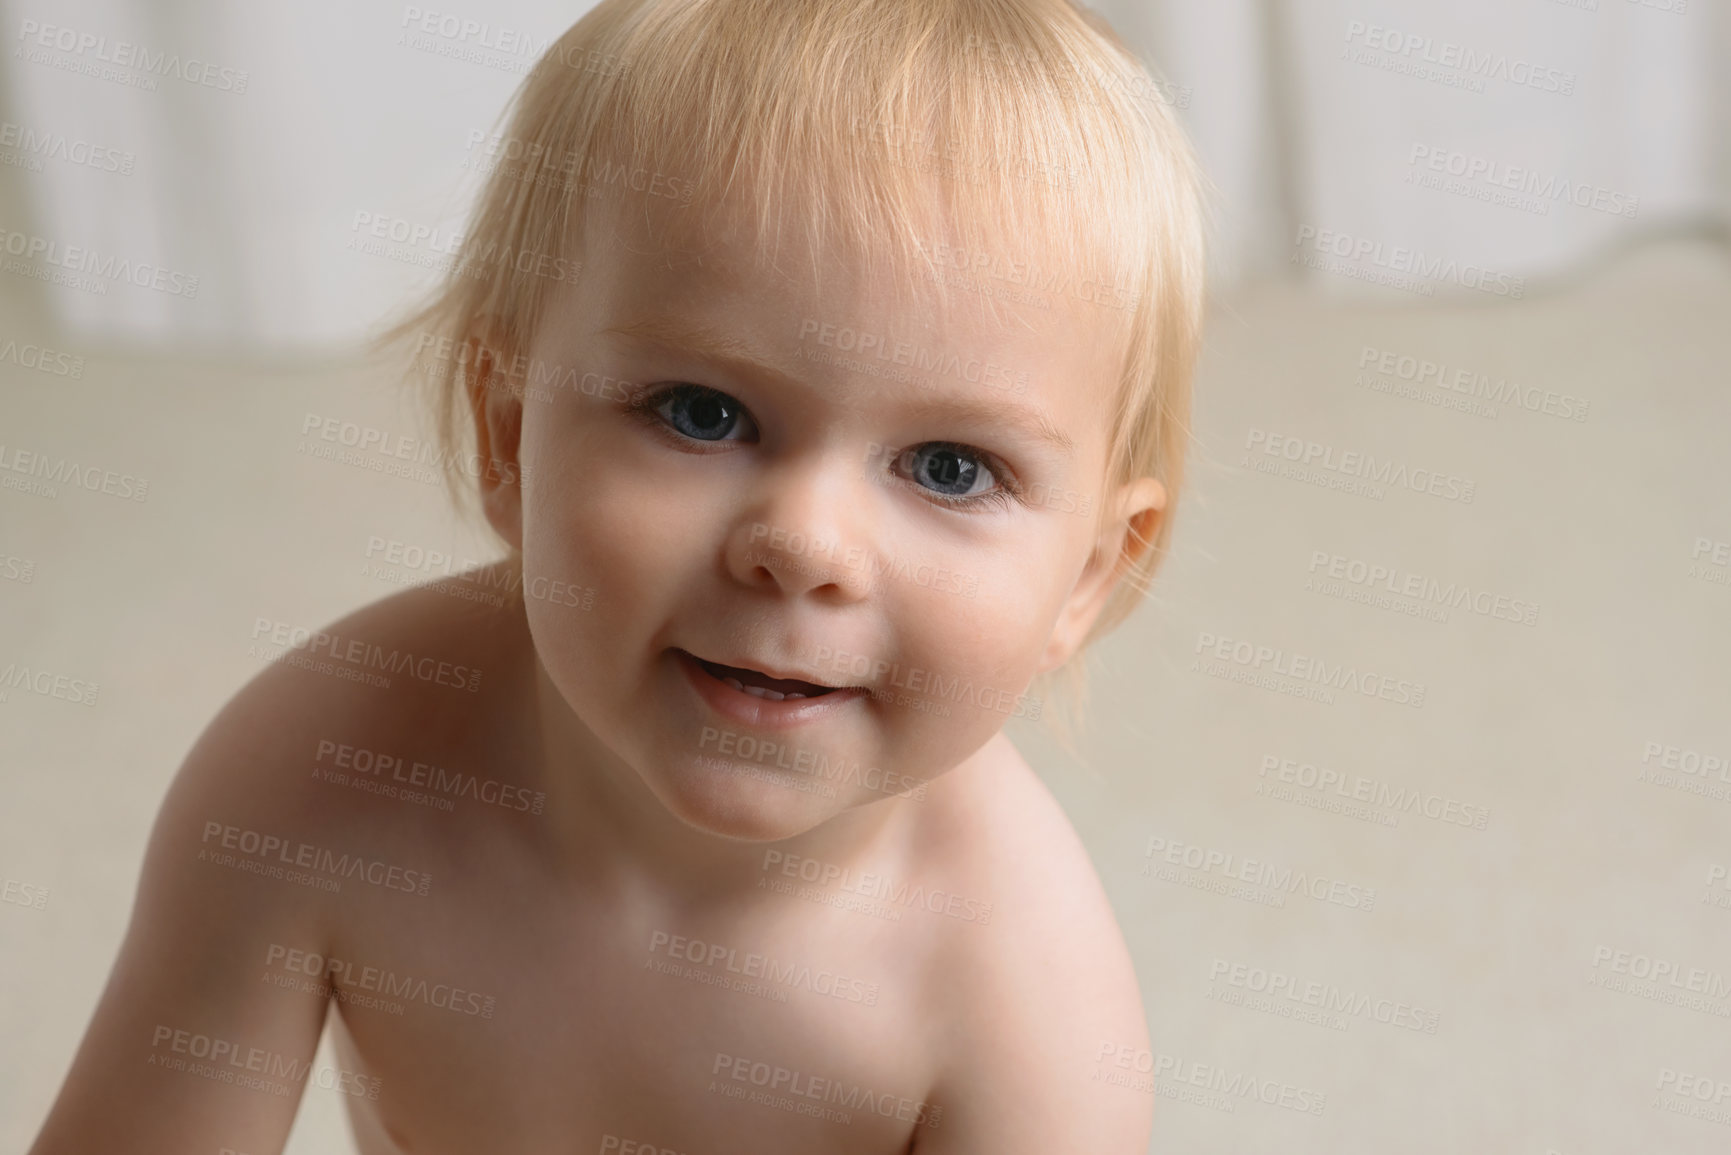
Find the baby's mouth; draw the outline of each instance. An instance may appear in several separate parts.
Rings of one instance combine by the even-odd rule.
[[[749,695],[775,701],[819,697],[833,692],[838,688],[799,679],[777,678],[751,668],[731,666],[713,662],[691,655],[694,661],[710,676]]]

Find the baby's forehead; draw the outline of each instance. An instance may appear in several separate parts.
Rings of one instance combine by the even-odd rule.
[[[894,343],[994,340],[1007,350],[1086,346],[1093,354],[1121,348],[1127,338],[1128,310],[1107,307],[1073,290],[1084,281],[1073,253],[1055,245],[975,230],[970,238],[933,221],[924,234],[872,241],[837,229],[818,235],[802,221],[784,214],[767,222],[759,204],[748,202],[694,208],[596,205],[583,221],[583,277],[592,287],[587,307],[607,313],[752,312],[751,304],[772,305],[794,338],[845,351],[875,352]],[[901,354],[929,361],[934,351]]]

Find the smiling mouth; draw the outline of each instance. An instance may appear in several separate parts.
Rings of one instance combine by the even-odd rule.
[[[797,679],[776,678],[754,669],[730,666],[710,661],[691,655],[694,661],[710,676],[748,695],[774,701],[820,697],[832,693],[841,688]]]

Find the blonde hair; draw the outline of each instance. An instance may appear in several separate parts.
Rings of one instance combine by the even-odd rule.
[[[397,339],[436,336],[450,349],[478,336],[505,349],[527,350],[556,277],[546,275],[549,259],[575,254],[599,192],[664,197],[688,207],[693,235],[701,235],[716,205],[729,195],[755,197],[761,260],[784,218],[804,223],[814,269],[841,249],[871,265],[887,255],[911,285],[981,290],[1001,301],[1071,295],[1115,316],[1126,347],[1111,420],[1108,484],[1151,476],[1164,484],[1169,502],[1157,532],[1118,584],[1086,641],[1115,628],[1135,606],[1164,555],[1181,482],[1203,297],[1202,209],[1194,159],[1159,84],[1102,20],[1067,0],[604,0],[548,48],[515,96],[504,140],[523,158],[492,172],[450,273],[429,303],[392,331]],[[460,357],[423,367],[443,447],[455,456],[473,433],[474,406]],[[1040,238],[1041,257],[1026,250],[1027,238]]]

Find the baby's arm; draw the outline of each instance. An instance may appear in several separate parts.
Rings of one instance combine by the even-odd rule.
[[[1127,966],[1079,956],[1078,942],[1026,944],[1044,973],[1038,984],[1001,985],[994,995],[979,994],[996,1004],[997,1013],[961,1035],[929,1100],[943,1110],[936,1126],[916,1125],[911,1155],[1037,1155],[1074,1151],[1102,1155],[1142,1155],[1147,1149],[1153,1118],[1153,1094],[1110,1077],[1119,1072],[1110,1057],[1123,1053],[1145,1055],[1149,1049],[1142,1008]]]
[[[1101,883],[1081,842],[1053,803],[1024,811],[992,808],[982,812],[979,822],[1012,833],[1013,853],[986,862],[975,892],[998,898],[990,924],[962,924],[952,928],[959,953],[944,966],[933,999],[938,1071],[927,1101],[943,1110],[935,1125],[916,1125],[911,1155],[1051,1155],[1055,1152],[1087,1152],[1091,1155],[1145,1155],[1154,1113],[1150,1045],[1133,963]]]
[[[307,831],[306,808],[295,803],[299,781],[273,752],[283,748],[278,671],[267,671],[231,703],[208,728],[177,775],[154,825],[128,930],[99,1005],[31,1155],[87,1155],[97,1152],[173,1155],[229,1149],[260,1155],[282,1151],[326,1015],[327,997],[281,989],[265,981],[267,952],[272,943],[319,950],[326,941],[327,917],[312,890],[214,863],[220,840],[207,837],[210,822],[266,831]],[[278,1085],[259,1090],[247,1080]]]

